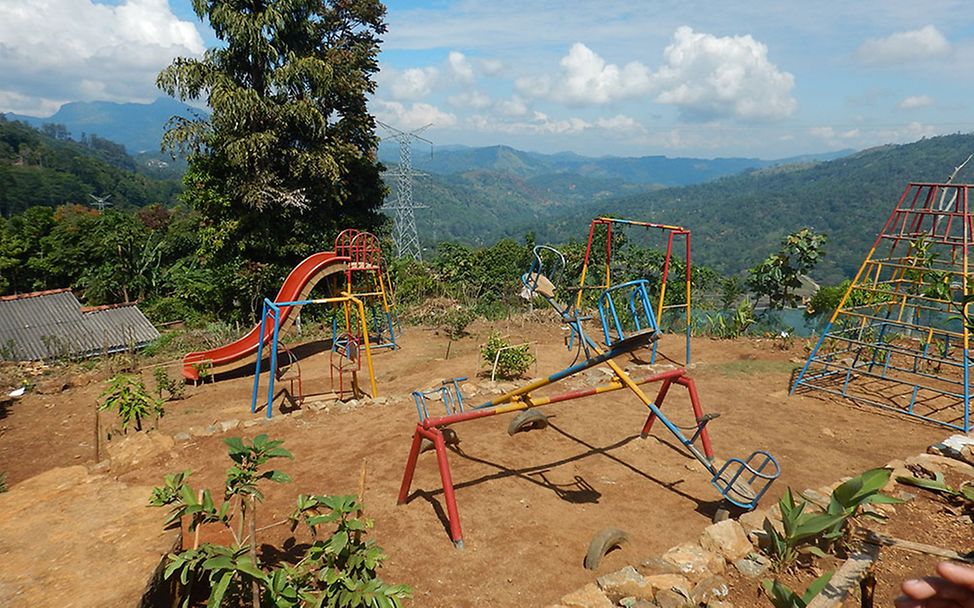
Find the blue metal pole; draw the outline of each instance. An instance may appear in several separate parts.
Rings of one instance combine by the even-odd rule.
[[[280,323],[280,309],[274,305],[273,310],[274,324],[272,344],[268,394],[267,411],[266,416],[268,419],[272,417],[272,405],[274,394],[274,385],[277,368],[277,357]]]
[[[251,413],[256,413],[256,405],[259,386],[259,377],[261,370],[262,351],[265,329],[266,331],[266,319],[268,311],[268,301],[265,297],[262,307],[262,312],[258,340],[252,398]]]
[[[797,377],[792,387],[789,392],[789,395],[793,395],[798,386],[801,382],[804,375],[809,367],[812,360],[816,355],[822,344],[822,343],[832,327],[832,322],[830,321],[823,330],[821,335],[815,347],[809,356]]]

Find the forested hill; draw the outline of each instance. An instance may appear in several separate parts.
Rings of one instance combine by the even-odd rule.
[[[95,135],[86,135],[82,141],[73,141],[64,126],[46,125],[42,133],[22,122],[6,120],[0,113],[0,216],[7,217],[33,206],[53,206],[71,203],[91,203],[90,195],[102,197],[107,196],[110,203],[118,207],[143,206],[154,203],[171,204],[181,188],[179,178],[157,179],[137,172],[142,169],[121,145]]]
[[[533,230],[542,238],[560,242],[567,238],[583,239],[589,219],[599,214],[610,214],[633,219],[682,225],[692,230],[694,260],[723,272],[735,273],[754,265],[775,249],[783,236],[806,225],[829,236],[826,256],[812,275],[820,282],[832,283],[853,275],[909,181],[944,181],[974,150],[974,134],[935,137],[904,145],[890,145],[866,150],[834,161],[757,170],[698,185],[660,190],[608,201],[590,202],[561,212],[553,218],[524,225],[520,231]],[[954,182],[974,182],[974,167],[967,166]]]

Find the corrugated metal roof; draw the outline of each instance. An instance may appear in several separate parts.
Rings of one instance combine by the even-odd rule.
[[[120,351],[130,347],[140,347],[159,336],[158,332],[134,304],[107,308],[101,307],[84,314],[77,299],[69,290],[53,290],[18,296],[0,298],[0,359],[15,360],[29,360],[65,357],[84,357]]]

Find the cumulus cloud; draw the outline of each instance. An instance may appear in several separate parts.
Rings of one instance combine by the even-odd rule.
[[[599,118],[595,123],[596,126],[604,130],[627,134],[642,133],[646,131],[645,127],[640,123],[631,117],[621,114],[606,118]]]
[[[571,105],[603,104],[629,98],[637,97],[648,92],[650,88],[651,71],[641,63],[633,61],[621,67],[617,65],[608,63],[600,56],[584,44],[577,42],[571,48],[566,56],[560,60],[561,73],[557,80],[546,78],[521,78],[517,84],[520,91],[531,96],[548,98]]]
[[[951,45],[940,31],[934,25],[928,25],[920,29],[896,33],[883,38],[870,39],[863,43],[858,51],[858,58],[866,64],[887,65],[926,60],[948,56],[951,52]]]
[[[522,116],[528,114],[528,105],[524,99],[517,95],[513,95],[510,99],[500,101],[496,105],[496,111],[502,115],[511,117],[518,116]]]
[[[432,123],[438,128],[450,127],[457,124],[457,118],[454,114],[443,111],[433,105],[425,103],[413,103],[407,106],[399,102],[393,102],[378,100],[373,103],[373,110],[379,120],[394,125],[397,129],[408,130],[415,129]]]
[[[450,96],[447,101],[452,106],[459,108],[483,109],[491,105],[492,101],[488,95],[480,91],[473,91],[465,92]]]
[[[167,0],[125,0],[117,5],[98,4],[91,0],[48,0],[44,2],[0,2],[0,98],[0,103],[13,104],[1,108],[30,113],[44,113],[66,101],[101,99],[123,101],[148,101],[160,95],[154,84],[157,74],[177,56],[197,56],[205,50],[202,39],[193,22],[180,20],[171,12]]]
[[[903,99],[897,106],[900,109],[906,110],[923,108],[932,106],[935,102],[934,98],[927,95],[919,95],[917,96],[910,96]]]
[[[448,56],[448,64],[454,79],[462,83],[469,84],[473,83],[475,79],[473,66],[470,62],[462,53],[455,51],[451,51]]]
[[[797,104],[791,94],[795,79],[790,73],[779,70],[769,59],[767,46],[753,39],[750,35],[721,37],[695,32],[690,27],[682,26],[675,32],[673,41],[664,51],[665,64],[654,74],[654,85],[660,90],[656,98],[658,102],[677,106],[684,117],[693,120],[707,120],[724,117],[734,117],[752,120],[779,119],[791,116]]]
[[[393,99],[404,101],[418,100],[430,94],[437,83],[439,76],[439,70],[434,67],[425,67],[423,68],[411,68],[403,71],[393,70],[383,70],[382,79],[383,83],[388,85],[389,90]]]
[[[482,59],[479,61],[479,65],[481,72],[489,76],[495,76],[500,74],[505,70],[505,65],[499,60],[487,58],[489,59]]]

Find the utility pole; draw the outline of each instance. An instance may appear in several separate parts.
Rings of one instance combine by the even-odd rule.
[[[393,133],[391,139],[399,141],[400,159],[397,170],[385,173],[396,178],[395,198],[393,204],[386,204],[381,210],[395,211],[393,233],[397,257],[411,257],[417,260],[421,260],[421,250],[419,236],[416,226],[414,213],[415,209],[422,209],[428,207],[415,204],[413,198],[413,178],[421,174],[413,171],[411,161],[411,146],[414,139],[429,143],[432,151],[432,142],[420,136],[432,123],[410,132],[403,131],[378,121],[381,126]]]

